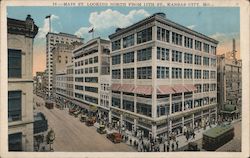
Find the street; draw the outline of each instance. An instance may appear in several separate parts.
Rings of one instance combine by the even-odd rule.
[[[48,110],[44,105],[44,100],[41,98],[34,95],[34,101],[42,104],[44,106],[36,107],[35,112],[41,112],[45,115],[49,125],[49,131],[52,127],[55,133],[55,140],[53,145],[54,151],[61,151],[68,152],[72,151],[79,152],[131,152],[136,151],[132,147],[122,143],[115,144],[106,138],[106,134],[102,135],[96,132],[96,128],[92,126],[93,127],[88,127],[83,123],[78,120],[80,119],[75,117],[68,114],[68,110],[61,110],[56,108]]]

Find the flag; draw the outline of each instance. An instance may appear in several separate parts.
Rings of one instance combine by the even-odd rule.
[[[45,17],[46,19],[51,17],[51,15],[49,15]]]
[[[94,28],[92,28],[92,29],[87,32],[90,33],[94,32]]]

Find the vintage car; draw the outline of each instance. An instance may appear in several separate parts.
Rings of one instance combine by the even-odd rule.
[[[53,109],[54,107],[54,103],[52,101],[48,100],[46,100],[45,103],[45,107],[49,109]]]
[[[200,151],[199,147],[198,149],[198,144],[194,142],[189,142],[187,146],[187,149],[183,150],[186,151]]]
[[[80,119],[81,122],[86,122],[87,118],[87,115],[83,114],[81,114]]]
[[[87,126],[93,126],[96,121],[95,118],[91,117],[90,117],[85,121],[87,122],[85,122]]]
[[[105,126],[104,125],[100,125],[98,129],[97,127],[97,132],[101,134],[106,134],[108,132],[105,130]]]
[[[120,143],[122,141],[122,137],[120,133],[115,132],[113,133],[107,134],[106,137],[111,141],[114,143]]]
[[[73,113],[74,117],[78,117],[78,116],[81,112],[81,110],[79,110],[74,112]]]
[[[77,108],[70,108],[69,110],[69,114],[72,115],[73,115],[73,113],[77,111]]]

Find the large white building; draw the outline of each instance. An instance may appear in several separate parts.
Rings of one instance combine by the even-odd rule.
[[[75,42],[83,42],[83,38],[78,38],[77,36],[65,33],[55,33],[49,32],[46,36],[46,66],[47,72],[46,77],[47,81],[45,82],[47,83],[46,88],[47,97],[51,97],[52,93],[53,74],[53,55],[52,51],[54,47],[55,47],[57,43],[66,44],[71,44]]]
[[[74,104],[79,106],[89,111],[94,109],[99,111],[100,116],[108,121],[108,116],[110,100],[110,61],[109,63],[110,55],[110,42],[106,40],[99,38],[95,38],[82,45],[74,50],[74,100],[75,98]]]
[[[216,76],[217,71],[216,62],[216,51],[217,41],[202,34],[187,28],[171,21],[166,18],[164,13],[157,13],[149,17],[132,25],[122,29],[118,28],[115,33],[109,35],[112,45],[111,57],[112,59],[111,67],[112,79],[112,92],[111,117],[114,122],[119,121],[118,125],[132,131],[138,130],[146,136],[164,136],[170,131],[182,134],[184,126],[192,128],[198,127],[205,124],[205,121],[215,122],[216,118],[217,94],[216,89],[217,85]]]
[[[38,31],[38,27],[35,25],[33,20],[29,14],[25,21],[8,18],[7,20],[8,36],[7,34],[8,42],[8,94],[8,131],[9,151],[33,151],[33,87],[33,41]]]

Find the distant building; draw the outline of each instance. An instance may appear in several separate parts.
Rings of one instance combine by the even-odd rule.
[[[8,46],[8,135],[9,151],[33,151],[33,87],[33,78],[32,74],[33,62],[33,41],[38,31],[38,28],[29,14],[25,20],[20,20],[8,18],[7,20],[8,36],[7,34],[8,42],[7,40]]]
[[[67,95],[67,75],[66,70],[62,70],[64,71],[58,72],[55,74],[55,85],[56,83],[55,87],[56,91],[55,89],[56,97],[56,105],[58,108],[62,108],[66,106],[66,101],[68,100]]]
[[[74,104],[83,108],[89,111],[99,112],[99,116],[108,121],[109,114],[110,96],[110,64],[109,60],[110,56],[110,41],[105,40],[100,38],[95,38],[82,45],[74,50],[74,100],[75,98]]]
[[[231,59],[227,58],[225,54],[221,55],[217,55],[217,73],[218,89],[217,93],[218,97],[218,113],[222,115],[226,120],[226,118],[230,118],[234,119],[237,118],[241,115],[242,103],[242,60],[235,59]]]
[[[217,94],[216,90],[217,84],[216,76],[217,72],[216,61],[216,49],[218,42],[211,38],[171,21],[167,19],[165,13],[157,13],[126,28],[118,29],[114,33],[109,36],[112,44],[111,58],[112,58],[111,68],[112,78],[112,95],[111,111],[112,123],[120,128],[124,127],[131,132],[144,135],[146,137],[166,136],[170,132],[176,132],[178,135],[183,133],[184,125],[188,128],[199,128],[209,122],[214,123],[216,119],[217,107]]]
[[[52,50],[56,45],[57,43],[66,44],[71,44],[75,42],[83,42],[83,38],[78,38],[77,36],[65,33],[55,33],[49,32],[46,36],[46,71],[47,69],[46,77],[47,81],[46,89],[46,93],[47,97],[51,97],[52,93],[53,74],[53,55]]]
[[[43,88],[45,83],[44,82],[44,78],[43,80],[45,73],[46,72],[36,72],[36,76],[34,78],[34,93],[41,97],[43,97]]]

